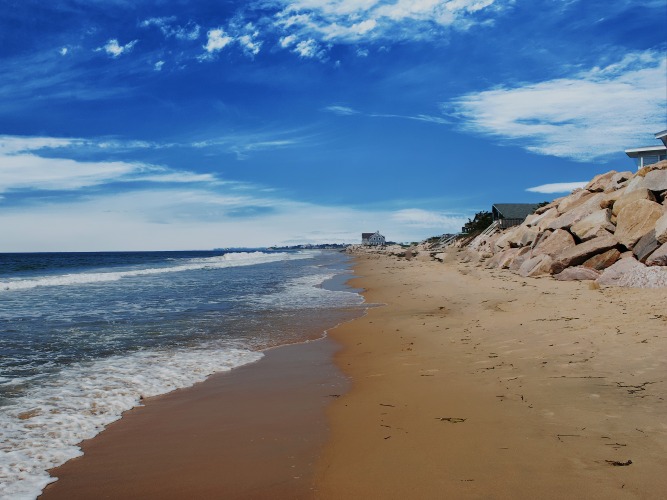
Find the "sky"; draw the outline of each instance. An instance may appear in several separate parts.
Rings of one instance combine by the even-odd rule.
[[[542,202],[564,195],[601,172],[636,169],[623,149],[658,144],[653,134],[667,128],[667,0],[50,0],[0,0],[0,252],[209,249],[227,247],[359,242],[361,233],[379,231],[391,241],[406,242],[458,231],[469,218],[496,203]]]

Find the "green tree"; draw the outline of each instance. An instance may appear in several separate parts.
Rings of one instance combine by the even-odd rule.
[[[489,226],[490,226],[493,221],[493,218],[491,212],[485,211],[480,212],[476,213],[473,219],[468,219],[468,222],[462,227],[462,232],[469,235],[475,233],[481,232]]]

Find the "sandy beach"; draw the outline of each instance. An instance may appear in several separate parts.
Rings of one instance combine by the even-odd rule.
[[[503,270],[489,270],[456,261],[452,253],[445,263],[380,255],[358,254],[352,286],[364,288],[369,314],[331,330],[329,340],[276,349],[260,362],[214,377],[194,387],[150,400],[83,446],[85,455],[52,472],[61,479],[47,488],[43,498],[390,498],[662,498],[667,488],[667,382],[667,289],[591,288],[588,283],[522,278]],[[331,360],[349,377],[349,390]]]

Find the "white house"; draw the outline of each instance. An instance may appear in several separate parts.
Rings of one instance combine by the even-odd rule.
[[[362,245],[373,246],[381,246],[385,245],[386,241],[384,236],[379,233],[379,230],[374,233],[362,233]]]
[[[638,169],[640,169],[647,165],[653,164],[663,160],[667,159],[667,130],[663,130],[662,132],[655,134],[655,138],[662,141],[662,145],[656,146],[649,146],[630,149],[626,149],[625,152],[629,157],[635,159]]]

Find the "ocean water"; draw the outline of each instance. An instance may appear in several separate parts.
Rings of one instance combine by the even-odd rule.
[[[81,454],[78,443],[94,436],[128,409],[141,404],[141,398],[162,394],[203,380],[209,375],[259,360],[268,347],[320,337],[325,329],[363,313],[363,297],[343,284],[350,273],[347,255],[326,251],[271,252],[267,251],[215,252],[167,252],[0,254],[0,498],[34,499],[52,479],[45,471]]]

